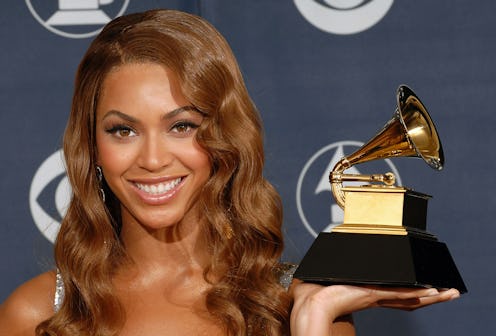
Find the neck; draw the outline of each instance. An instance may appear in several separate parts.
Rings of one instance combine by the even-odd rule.
[[[193,222],[183,222],[158,229],[151,229],[142,225],[133,218],[123,216],[121,237],[129,262],[122,264],[116,271],[113,282],[120,299],[133,307],[137,298],[148,297],[152,300],[181,307],[192,307],[201,311],[205,311],[204,301],[206,292],[212,287],[204,277],[204,271],[211,259],[211,255],[204,238],[203,229],[206,224],[199,221]]]
[[[210,259],[210,251],[203,232],[205,225],[198,220],[184,220],[179,223],[157,229],[152,229],[143,225],[130,216],[123,216],[122,221],[121,239],[127,254],[131,262],[129,266],[139,272],[144,274],[149,273],[152,269],[155,274],[159,270],[164,273],[178,273],[188,271],[203,271]]]

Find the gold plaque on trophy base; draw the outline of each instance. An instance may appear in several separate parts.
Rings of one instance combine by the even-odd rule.
[[[421,235],[430,235],[425,231],[426,227],[427,206],[428,200],[431,196],[417,192],[401,187],[379,186],[360,186],[358,187],[346,187],[342,188],[346,201],[346,206],[344,210],[344,219],[343,224],[339,225],[333,229],[333,232],[381,234],[405,235],[409,232],[415,232]]]

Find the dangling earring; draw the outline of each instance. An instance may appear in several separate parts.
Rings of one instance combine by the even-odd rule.
[[[229,240],[234,236],[234,232],[231,226],[231,223],[228,223],[224,226],[223,230],[224,236],[225,236],[227,240]],[[232,222],[232,216],[231,209],[232,205],[231,204],[227,210],[227,216],[230,221],[231,222]]]
[[[223,232],[226,239],[229,240],[234,236],[234,233],[232,228],[229,224],[225,226]]]
[[[99,182],[99,188],[101,195],[102,201],[105,202],[105,193],[102,186],[103,186],[103,174],[102,170],[100,166],[96,166],[96,172],[97,178]]]

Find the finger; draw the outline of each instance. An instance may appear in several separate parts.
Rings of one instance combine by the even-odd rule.
[[[421,306],[424,306],[429,305],[435,303],[444,302],[448,301],[453,300],[459,297],[460,295],[459,291],[455,289],[449,289],[451,290],[446,290],[440,291],[438,295],[433,296],[429,297],[421,297],[420,299],[421,303],[420,301]]]
[[[368,287],[373,291],[373,295],[377,297],[377,301],[386,300],[405,300],[418,298],[423,297],[429,297],[439,295],[439,291],[435,288],[421,288],[399,287],[379,287]]]
[[[405,299],[396,299],[392,300],[386,299],[378,301],[378,306],[385,307],[406,310],[414,310],[423,307],[437,303],[448,301],[458,298],[460,295],[459,291],[455,289],[450,289],[439,292],[435,295],[423,296],[417,298]]]

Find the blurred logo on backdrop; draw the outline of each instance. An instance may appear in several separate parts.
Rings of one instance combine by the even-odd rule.
[[[31,214],[36,225],[40,231],[50,242],[54,242],[60,227],[60,222],[65,214],[71,198],[72,192],[66,173],[62,149],[50,155],[40,166],[33,177],[30,189],[29,200]]]
[[[370,28],[379,22],[386,14],[392,5],[394,0],[294,0],[295,5],[303,17],[310,23],[319,29],[329,33],[344,35],[359,33]]]
[[[130,0],[26,0],[27,7],[38,22],[50,31],[58,35],[70,38],[84,38],[94,36],[100,31],[102,27],[112,19],[123,14],[126,10]]]
[[[341,158],[354,152],[364,144],[362,142],[354,141],[341,141],[327,145],[316,152],[305,164],[300,174],[297,182],[296,199],[298,213],[303,224],[310,234],[315,238],[321,231],[328,232],[335,226],[342,223],[344,214],[341,208],[336,204],[332,195],[331,188],[329,181],[329,174],[337,163]],[[402,185],[400,176],[397,169],[389,159],[384,160],[379,160],[365,164],[358,170],[356,165],[345,171],[351,174],[368,173],[369,170],[375,173],[378,171],[390,171],[394,173],[396,177],[397,184]],[[344,185],[360,184],[351,182]]]

